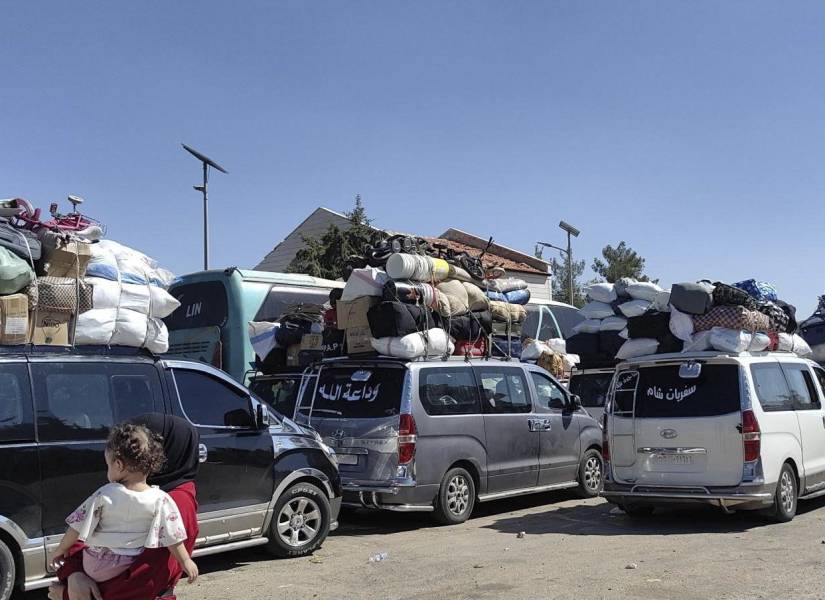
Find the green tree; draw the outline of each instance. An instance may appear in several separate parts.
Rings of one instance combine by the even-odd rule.
[[[551,261],[552,277],[551,282],[553,299],[560,302],[570,302],[568,266],[567,260],[558,260],[554,257]],[[580,308],[586,303],[585,294],[582,286],[579,280],[583,274],[585,269],[585,260],[576,261],[572,261],[573,287],[573,305]]]
[[[357,194],[354,208],[346,214],[349,222],[344,230],[332,224],[320,238],[302,237],[305,247],[298,251],[286,271],[292,273],[300,273],[328,279],[339,279],[343,277],[346,260],[349,256],[362,254],[365,246],[369,244],[376,232],[367,216],[361,197]]]
[[[604,260],[597,258],[593,260],[592,270],[611,284],[624,277],[628,277],[641,281],[651,281],[649,277],[643,273],[645,264],[645,259],[627,245],[625,241],[621,241],[617,247],[606,245],[601,252]]]

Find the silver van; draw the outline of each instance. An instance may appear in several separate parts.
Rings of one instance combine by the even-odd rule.
[[[578,398],[570,394],[546,371],[534,365],[508,361],[451,359],[444,361],[407,361],[386,358],[326,360],[305,377],[294,418],[316,429],[337,454],[345,505],[405,512],[430,512],[443,524],[457,524],[469,519],[475,503],[518,495],[576,487],[585,498],[598,495],[602,488],[601,427],[582,407]]]

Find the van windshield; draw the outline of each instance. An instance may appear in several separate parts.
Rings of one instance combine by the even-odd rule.
[[[579,396],[584,407],[604,407],[610,384],[613,376],[613,371],[602,373],[576,374],[570,379],[569,389],[572,394]]]
[[[637,418],[668,418],[716,416],[740,411],[739,367],[734,364],[703,364],[699,376],[695,378],[684,378],[680,376],[680,364],[641,368],[619,372],[614,395],[614,413],[632,413]]]
[[[397,368],[363,367],[322,369],[315,394],[312,418],[377,418],[397,415],[400,411],[401,400],[405,369]],[[308,400],[302,400],[299,412],[306,417],[309,413]]]

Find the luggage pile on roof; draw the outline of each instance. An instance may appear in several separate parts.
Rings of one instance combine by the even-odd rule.
[[[168,332],[162,320],[179,306],[179,302],[165,290],[175,277],[144,254],[105,238],[104,225],[76,211],[82,199],[70,196],[75,210],[67,215],[58,213],[56,204],[52,205],[49,219],[41,220],[41,211],[22,199],[0,200],[0,345],[22,345],[26,344],[68,346],[95,345],[143,347],[157,353],[168,351]]]
[[[278,324],[250,323],[250,336],[262,363],[273,352],[286,353],[286,365],[306,365],[321,357],[373,354],[409,359],[427,357],[508,355],[509,344],[518,345],[530,295],[527,283],[520,279],[506,277],[503,268],[484,262],[483,256],[474,256],[418,238],[394,236],[379,241],[362,256],[351,258],[345,288],[333,290],[318,333],[305,327],[301,338],[285,339],[283,317]]]
[[[575,328],[576,335],[567,340],[567,349],[580,355],[582,368],[609,366],[621,360],[654,354],[716,350],[726,352],[763,351],[789,351],[808,358],[813,353],[804,339],[797,334],[796,308],[779,299],[775,288],[770,284],[751,279],[729,285],[722,282],[699,281],[674,284],[670,290],[664,290],[654,283],[622,279],[613,284],[601,283],[591,285],[587,292],[589,302],[581,309],[586,319]]]
[[[819,297],[819,301],[818,306],[813,315],[804,321],[799,326],[799,333],[811,347],[813,355],[813,360],[825,364],[825,295]]]

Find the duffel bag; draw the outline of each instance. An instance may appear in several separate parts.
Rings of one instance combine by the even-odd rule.
[[[7,219],[0,219],[0,245],[24,260],[31,265],[32,262],[40,260],[42,253],[42,248],[40,240],[33,232],[15,227],[9,223]]]
[[[713,294],[713,301],[715,305],[719,306],[723,305],[740,306],[753,310],[757,309],[757,302],[752,296],[745,291],[736,287],[720,282],[715,282]]]
[[[479,338],[490,334],[493,329],[492,316],[490,311],[476,311],[457,317],[453,317],[449,319],[441,319],[443,327],[454,339],[461,340],[475,340]]]
[[[711,309],[707,314],[694,317],[694,332],[710,330],[714,327],[720,327],[726,329],[751,331],[770,331],[769,317],[759,312],[747,309],[741,306],[718,306]]]
[[[370,308],[367,314],[368,320],[373,338],[390,338],[403,337],[410,334],[431,329],[438,325],[432,312],[427,307],[395,302],[384,301]]]
[[[773,302],[764,302],[759,304],[758,311],[767,316],[769,320],[769,330],[784,333],[788,333],[789,318],[786,312],[779,306]]]
[[[699,315],[705,314],[713,306],[713,288],[708,284],[686,282],[673,284],[670,295],[670,304],[681,312],[690,314]]]
[[[754,279],[749,279],[740,282],[734,283],[733,286],[745,291],[758,301],[774,301],[778,299],[777,289],[772,284],[765,282],[761,282]]]

